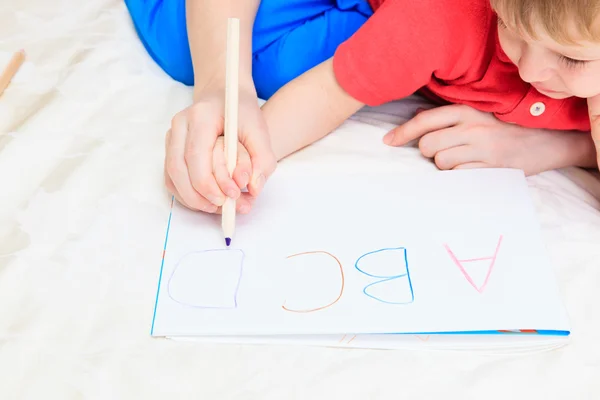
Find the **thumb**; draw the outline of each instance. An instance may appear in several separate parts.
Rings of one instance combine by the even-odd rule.
[[[417,110],[414,117],[394,129],[384,136],[384,143],[391,146],[402,146],[429,133],[451,127],[460,123],[464,115],[463,107],[454,105],[450,105],[426,110]]]

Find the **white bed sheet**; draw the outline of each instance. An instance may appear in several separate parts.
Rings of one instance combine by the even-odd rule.
[[[149,59],[135,35],[123,3],[118,0],[18,0],[0,1],[0,50],[6,58],[15,49],[26,48],[31,62],[0,100],[0,399],[143,399],[166,398],[256,399],[335,398],[360,399],[396,398],[427,399],[441,396],[463,398],[553,398],[600,399],[600,311],[600,184],[598,177],[577,168],[550,172],[528,179],[534,198],[574,332],[568,346],[549,352],[498,356],[468,352],[355,350],[290,346],[247,346],[182,342],[151,338],[149,332],[170,199],[162,185],[163,140],[172,116],[190,102],[191,90],[169,79]],[[362,111],[332,135],[285,161],[286,168],[344,169],[349,168],[392,168],[402,171],[432,170],[436,168],[414,148],[391,149],[381,144],[381,136],[396,123],[403,122],[422,101],[414,97],[399,103]]]

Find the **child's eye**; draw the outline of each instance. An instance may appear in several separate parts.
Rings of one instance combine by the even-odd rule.
[[[582,60],[578,60],[567,57],[561,55],[560,57],[560,61],[564,63],[566,67],[571,68],[575,68],[584,66],[587,62],[587,61]]]

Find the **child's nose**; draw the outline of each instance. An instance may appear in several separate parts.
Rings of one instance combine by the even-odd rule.
[[[525,51],[522,55],[518,62],[519,74],[524,81],[529,83],[536,82],[543,82],[548,80],[553,76],[553,71],[550,64],[551,60],[546,60],[538,54],[537,55],[530,51]]]

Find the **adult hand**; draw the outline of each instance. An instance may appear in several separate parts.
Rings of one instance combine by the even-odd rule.
[[[276,168],[276,159],[271,147],[269,136],[255,92],[250,90],[240,90],[239,99],[238,135],[239,139],[237,166],[231,178],[226,167],[222,136],[224,129],[224,90],[205,90],[196,97],[194,104],[175,115],[166,137],[165,182],[168,189],[183,205],[191,209],[212,213],[219,212],[227,197],[237,199],[237,212],[246,213],[250,211],[253,201],[260,193],[267,180]],[[246,187],[249,192],[241,192]]]

